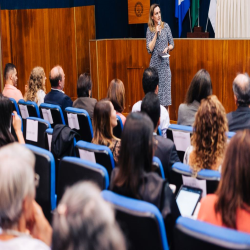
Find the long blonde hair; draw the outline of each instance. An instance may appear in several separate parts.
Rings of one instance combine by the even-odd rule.
[[[45,73],[43,68],[41,67],[36,67],[32,69],[29,79],[28,84],[28,89],[26,94],[24,98],[26,102],[27,101],[32,101],[37,102],[37,93],[40,89],[46,92],[46,89],[44,85],[43,87],[43,81],[45,77]]]
[[[148,26],[151,32],[155,32],[156,31],[154,21],[152,18],[152,17],[154,14],[154,10],[157,6],[158,7],[160,8],[159,4],[152,4],[150,7],[149,15]],[[161,25],[162,30],[164,28],[164,24],[162,20]]]

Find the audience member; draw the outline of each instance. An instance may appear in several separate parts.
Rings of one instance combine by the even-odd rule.
[[[0,147],[1,147],[16,140],[14,138],[10,131],[11,125],[11,121],[14,129],[19,143],[25,143],[22,132],[21,128],[22,124],[22,122],[18,115],[17,115],[16,111],[13,111],[13,117],[12,114],[12,104],[10,100],[6,97],[1,94],[0,95]]]
[[[185,98],[185,103],[181,104],[180,105],[178,111],[178,119],[177,123],[180,125],[184,125],[191,126],[193,125],[195,119],[195,115],[200,105],[201,100],[212,94],[212,86],[211,79],[209,73],[204,69],[202,69],[198,71],[194,77],[191,82]]]
[[[184,163],[190,165],[195,173],[202,169],[220,170],[221,165],[224,157],[224,153],[227,141],[227,137],[226,133],[228,130],[227,120],[225,110],[220,102],[214,94],[201,101],[201,104],[195,116],[194,129],[193,135],[191,141],[192,146],[188,147],[185,153],[184,158]]]
[[[250,107],[249,109],[250,101],[250,80],[248,75],[246,74],[240,74],[234,79],[233,84],[233,88],[235,104],[237,105],[237,110],[227,114],[228,123],[229,129],[229,131],[234,131],[241,130],[246,128],[250,129]]]
[[[110,205],[102,199],[99,188],[98,188],[93,184],[89,182],[81,183],[81,182],[67,189],[57,209],[53,219],[53,226],[52,249],[55,250],[90,249],[107,250],[125,250],[126,248],[124,238],[115,220],[114,212]]]
[[[119,79],[113,79],[110,83],[108,90],[107,97],[111,102],[113,105],[117,115],[121,118],[123,125],[125,124],[126,118],[122,113],[125,107],[125,90],[123,82]]]
[[[157,70],[153,67],[149,67],[144,71],[143,76],[142,82],[143,88],[145,95],[149,92],[154,92],[152,93],[158,94],[159,84],[159,78]],[[166,108],[161,105],[160,118],[160,128],[162,132],[163,137],[166,137],[166,131],[170,124],[170,121],[168,112]],[[134,104],[132,108],[132,112],[137,112],[141,110],[141,102],[143,101],[138,101],[138,102]]]
[[[121,152],[120,156],[119,167],[113,169],[111,177],[111,190],[121,195],[150,202],[159,208],[163,216],[166,228],[167,236],[170,245],[173,238],[173,231],[176,220],[180,214],[173,194],[169,186],[167,181],[162,179],[157,173],[152,172],[152,168],[153,146],[154,142],[153,133],[153,124],[149,117],[145,114],[136,112],[138,113],[132,113],[128,116],[123,130],[121,142]]]
[[[250,130],[245,130],[243,131],[239,131],[231,140],[227,148],[222,166],[222,170],[221,179],[216,194],[206,196],[201,202],[201,206],[198,215],[198,219],[209,223],[234,229],[248,233],[250,233],[250,184],[249,180],[250,176],[250,156],[249,152],[250,144]]]
[[[97,144],[108,146],[111,150],[113,154],[114,160],[116,166],[118,163],[118,159],[120,152],[120,147],[121,141],[113,135],[113,128],[117,125],[116,114],[113,105],[110,101],[106,100],[102,100],[98,102],[97,102],[94,109],[93,122],[93,130],[94,136],[92,140],[92,143]]]
[[[72,107],[73,102],[72,101],[69,96],[66,95],[63,90],[64,89],[65,81],[65,75],[63,70],[60,66],[56,66],[50,71],[49,80],[50,78],[51,87],[51,91],[45,96],[44,101],[46,103],[51,104],[58,105],[61,107],[62,111],[64,111],[66,107]]]
[[[44,98],[46,94],[46,88],[45,83],[47,78],[46,78],[44,70],[42,67],[36,67],[32,69],[29,79],[28,83],[28,87],[27,91],[25,95],[25,101],[29,101],[36,102],[39,107],[40,105],[40,104],[44,102]]]
[[[52,230],[48,222],[44,216],[41,208],[35,201],[35,185],[38,184],[38,176],[34,173],[35,157],[28,149],[15,143],[1,148],[0,153],[0,226],[2,230],[2,234],[0,234],[0,249],[23,249],[27,250],[48,249],[51,243]]]
[[[166,178],[170,181],[170,177],[172,166],[175,162],[180,162],[175,146],[175,144],[170,139],[161,137],[163,136],[157,136],[157,129],[160,123],[160,101],[158,97],[155,93],[151,92],[147,93],[142,101],[141,107],[141,111],[146,113],[151,119],[153,123],[154,127],[154,136],[155,142],[154,155],[158,157],[161,161],[163,166]]]
[[[93,118],[93,113],[95,105],[97,101],[96,99],[92,98],[91,99],[92,91],[92,83],[90,75],[86,73],[80,75],[78,80],[77,83],[77,91],[78,99],[75,100],[73,104],[73,107],[83,109],[87,111],[91,119]]]
[[[17,75],[17,71],[15,65],[11,63],[7,63],[5,66],[4,73],[5,82],[5,86],[2,93],[6,97],[15,99],[17,103],[20,99],[23,99],[23,95],[22,95],[21,91],[16,88],[17,86],[17,79],[18,81]]]

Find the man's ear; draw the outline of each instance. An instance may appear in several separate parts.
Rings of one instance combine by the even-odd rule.
[[[236,95],[234,95],[234,99],[236,106],[238,106],[237,101],[238,101]]]
[[[158,84],[155,90],[155,94],[158,94],[159,89],[159,85]]]

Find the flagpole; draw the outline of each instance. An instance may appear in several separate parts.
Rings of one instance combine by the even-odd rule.
[[[192,34],[192,32],[191,19],[190,12],[190,7],[189,9],[189,13],[190,25],[190,30]]]
[[[209,17],[209,13],[211,2],[211,0],[210,0],[209,9],[208,10],[208,14],[207,21],[206,28],[205,32],[207,32],[208,21]]]

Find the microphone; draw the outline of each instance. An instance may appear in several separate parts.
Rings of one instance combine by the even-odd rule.
[[[158,31],[157,34],[157,39],[158,39],[160,35],[160,31]],[[161,25],[161,21],[158,21],[158,26]]]

